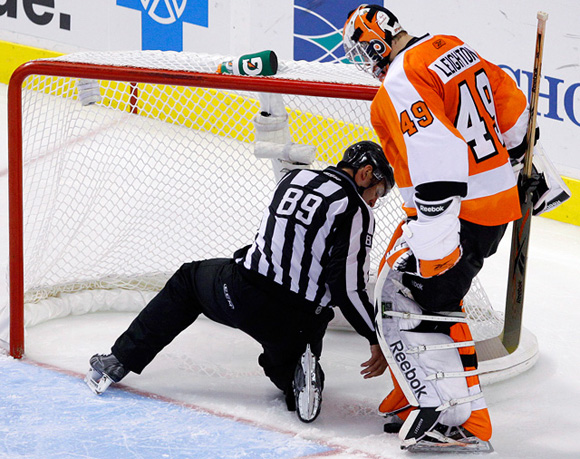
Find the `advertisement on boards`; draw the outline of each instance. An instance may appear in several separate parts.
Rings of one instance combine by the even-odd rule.
[[[184,24],[193,24],[208,28],[208,0],[176,0],[169,2],[133,0],[117,0],[115,5],[140,12],[141,32],[141,50],[183,51],[183,30]]]
[[[344,62],[341,31],[348,14],[361,3],[357,0],[39,0],[0,0],[0,40],[62,53],[87,50],[107,51],[140,49],[145,50],[189,51],[233,56],[270,49],[275,50],[279,58],[324,62]],[[425,33],[457,35],[486,58],[504,68],[526,93],[530,91],[537,11],[547,7],[550,17],[547,26],[538,120],[542,133],[542,142],[561,172],[569,177],[580,178],[580,160],[577,153],[576,139],[580,133],[580,51],[578,45],[577,23],[580,18],[580,3],[569,0],[554,0],[547,5],[545,0],[466,2],[462,0],[442,0],[436,3],[428,0],[411,0],[404,2],[385,0],[382,4],[394,12],[402,25],[411,35],[420,36]]]
[[[361,2],[357,0],[345,0],[333,2],[328,1],[316,2],[309,0],[294,0],[294,59],[321,62],[346,62],[342,45],[342,29],[347,18],[349,12],[358,7]]]

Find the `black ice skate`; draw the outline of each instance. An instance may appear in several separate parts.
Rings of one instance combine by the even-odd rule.
[[[90,358],[90,369],[85,378],[85,381],[90,389],[97,395],[101,395],[111,384],[119,382],[128,372],[113,354],[104,355],[96,354]]]
[[[407,404],[407,405],[393,411],[389,412],[382,412],[379,408],[378,413],[379,415],[385,418],[384,431],[386,433],[399,433],[403,425],[404,421],[397,415],[412,408],[411,404]]]
[[[317,358],[312,352],[308,344],[306,350],[301,357],[300,361],[296,368],[293,384],[297,415],[300,420],[307,423],[314,421],[320,412],[324,379],[324,375]]]
[[[416,452],[421,453],[428,452],[471,453],[490,453],[494,451],[490,442],[484,441],[469,432],[461,426],[449,426],[437,424],[434,428],[426,432],[423,438],[422,438],[415,443],[407,446],[402,445],[401,448],[411,452]]]
[[[384,425],[383,429],[385,433],[399,433],[403,424],[403,420],[397,416],[395,415],[388,415],[384,417],[386,421]]]

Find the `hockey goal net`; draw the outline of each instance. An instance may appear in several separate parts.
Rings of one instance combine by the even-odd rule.
[[[264,94],[280,94],[288,117],[288,142],[310,146],[316,157],[309,167],[320,168],[337,163],[347,146],[363,139],[377,140],[369,122],[370,104],[378,83],[347,65],[281,61],[276,76],[254,77],[216,74],[216,69],[227,57],[184,53],[146,52],[81,53],[29,62],[15,71],[9,87],[10,239],[10,345],[12,355],[19,357],[24,353],[24,328],[51,318],[99,310],[139,310],[182,263],[194,259],[231,256],[234,250],[250,243],[277,179],[274,172],[281,161],[257,157],[254,148],[256,138],[253,120],[264,108],[259,106]],[[477,278],[465,302],[475,341],[487,344],[502,332],[502,317],[491,306]],[[403,216],[399,193],[395,190],[375,213],[377,224],[370,272],[375,272],[393,231]]]

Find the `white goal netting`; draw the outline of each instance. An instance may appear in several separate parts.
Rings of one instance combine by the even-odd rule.
[[[80,311],[134,307],[120,306],[118,298],[105,299],[102,292],[137,291],[136,309],[151,296],[183,262],[202,258],[231,256],[235,250],[251,242],[275,183],[272,161],[255,157],[253,150],[255,136],[253,119],[260,110],[258,90],[239,89],[239,78],[272,82],[276,85],[262,87],[282,94],[289,121],[290,138],[295,143],[316,147],[315,169],[337,163],[346,147],[363,139],[377,140],[369,121],[370,101],[363,96],[378,83],[348,65],[281,62],[276,77],[243,77],[221,76],[219,87],[204,87],[196,75],[214,74],[219,63],[228,57],[166,52],[134,52],[126,53],[79,53],[45,61],[64,66],[63,76],[42,75],[42,66],[25,80],[22,89],[22,145],[25,319],[28,325],[59,315],[79,312],[69,302],[69,293],[86,292],[97,305],[90,307],[85,296]],[[475,340],[481,341],[499,334],[502,327],[501,316],[493,310],[477,278],[465,302]],[[393,231],[403,216],[400,197],[395,189],[386,204],[375,210],[377,224],[372,255],[372,272],[376,269]],[[85,106],[79,102],[78,82],[98,92],[94,103]],[[144,68],[167,73],[167,80],[146,82],[142,72],[137,77],[133,70]],[[311,96],[307,81],[333,83],[327,94]],[[304,81],[303,90],[287,81]]]

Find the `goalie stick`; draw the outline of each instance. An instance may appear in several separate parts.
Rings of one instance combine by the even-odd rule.
[[[516,350],[519,344],[521,332],[527,258],[533,206],[532,199],[532,192],[524,189],[525,195],[522,205],[522,217],[513,224],[509,271],[502,342],[507,351],[511,354]],[[537,14],[537,32],[533,74],[529,109],[530,113],[527,131],[527,148],[524,158],[524,167],[522,172],[524,180],[530,178],[532,173],[532,159],[535,140],[536,122],[545,30],[548,14],[540,11]]]

